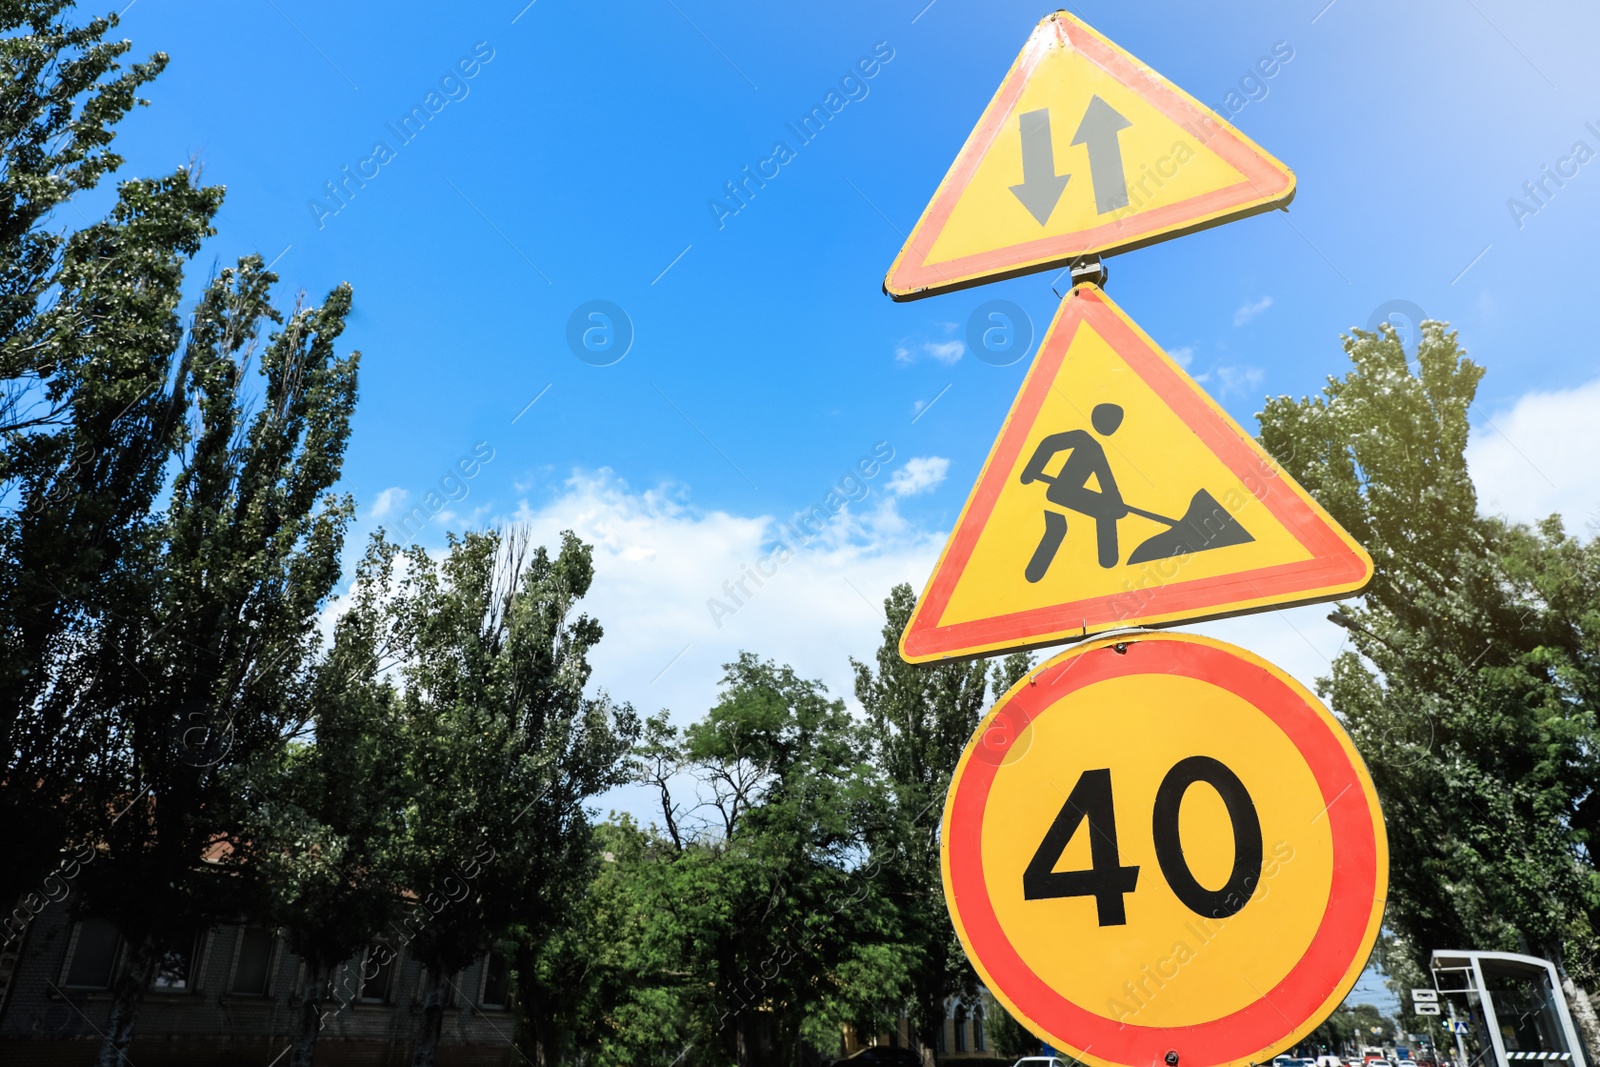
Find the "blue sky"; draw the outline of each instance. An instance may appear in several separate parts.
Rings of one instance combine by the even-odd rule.
[[[174,60],[120,140],[132,174],[168,169],[195,155],[229,196],[207,260],[260,250],[291,286],[317,295],[347,279],[358,297],[348,340],[366,353],[362,401],[346,482],[365,506],[387,487],[422,491],[458,453],[484,438],[497,450],[468,499],[499,509],[556,492],[571,469],[608,467],[634,487],[681,483],[698,508],[776,514],[805,505],[873,440],[950,459],[948,489],[905,504],[907,517],[940,528],[951,521],[1025,367],[934,359],[918,347],[957,339],[978,303],[1004,296],[1046,322],[1055,302],[1046,274],[899,306],[880,295],[881,274],[1043,8],[1012,3],[812,4],[802,10],[664,0],[623,7],[566,2],[370,7],[255,0],[219,8],[142,0],[127,11],[123,29],[139,51],[166,49]],[[1600,182],[1586,167],[1519,230],[1505,202],[1582,137],[1600,109],[1582,9],[1462,0],[1416,5],[1317,0],[1312,4],[1082,5],[1079,15],[1201,99],[1215,106],[1274,42],[1287,41],[1295,56],[1233,120],[1299,174],[1292,212],[1248,220],[1113,259],[1110,293],[1168,349],[1183,349],[1247,426],[1265,393],[1305,393],[1341,367],[1336,334],[1395,299],[1455,323],[1474,356],[1491,367],[1480,403],[1490,412],[1532,389],[1569,389],[1594,373],[1578,310],[1588,304]],[[751,164],[880,40],[895,56],[827,129],[720,231],[707,202]],[[321,229],[307,203],[383,138],[480,41],[495,57]],[[637,339],[620,364],[596,368],[574,358],[563,337],[570,311],[589,299],[610,299],[631,316]],[[912,426],[910,416],[949,384],[935,411]],[[513,427],[510,419],[548,384],[551,390]],[[910,365],[893,357],[906,344],[921,355]]]
[[[845,686],[848,654],[868,655],[876,641],[875,605],[895,580],[921,586],[1027,366],[995,367],[963,351],[967,320],[985,300],[1011,299],[1042,329],[1057,304],[1048,273],[900,305],[880,293],[882,274],[1044,8],[1008,2],[819,3],[784,9],[675,0],[613,6],[544,0],[453,7],[329,5],[267,0],[220,6],[135,0],[121,27],[140,53],[167,50],[173,61],[118,139],[130,174],[156,174],[197,158],[228,199],[192,280],[248,251],[276,261],[286,295],[351,281],[357,298],[346,341],[364,352],[361,404],[344,476],[362,511],[351,553],[370,529],[414,506],[480,441],[494,456],[417,538],[439,546],[446,530],[520,516],[550,534],[570,524],[600,546],[596,609],[612,634],[600,678],[623,698],[694,714],[712,697],[720,663],[747,646]],[[1579,6],[1457,0],[1402,6],[1366,0],[1287,4],[1082,4],[1079,16],[1200,99],[1220,109],[1235,91],[1233,122],[1298,173],[1293,207],[1113,258],[1108,292],[1250,427],[1265,394],[1304,394],[1344,367],[1337,336],[1387,306],[1451,321],[1488,373],[1479,399],[1474,462],[1487,505],[1526,519],[1559,508],[1581,527],[1600,501],[1591,421],[1593,255],[1600,232],[1600,162],[1587,163],[1540,206],[1522,190],[1583,140],[1600,150],[1600,77],[1587,50],[1600,18]],[[895,457],[808,560],[714,627],[705,605],[785,519],[821,500],[880,441]],[[595,299],[623,309],[633,337],[625,357],[605,367],[578,359],[567,343],[569,317]],[[803,146],[787,127],[873,52],[890,57],[820,135]],[[737,215],[719,217],[709,203],[783,139],[796,155]],[[1282,658],[1309,680],[1338,640],[1312,608]],[[1294,56],[1248,98],[1240,81],[1281,41]],[[393,128],[432,92],[438,112],[406,143]],[[1285,627],[1230,624],[1272,656]],[[328,182],[345,182],[343,205],[325,195]]]
[[[287,293],[352,282],[357,303],[345,340],[363,352],[362,397],[344,479],[363,516],[351,545],[417,502],[482,441],[493,457],[417,538],[438,547],[448,529],[521,517],[548,539],[570,526],[598,544],[596,611],[609,630],[596,678],[623,699],[693,717],[714,697],[719,665],[745,646],[848,689],[848,655],[871,656],[882,620],[875,606],[895,580],[921,587],[1027,366],[994,367],[963,351],[967,318],[986,300],[1014,300],[1042,330],[1057,302],[1044,274],[902,305],[880,293],[883,273],[1045,6],[993,0],[737,5],[678,0],[612,5],[545,0],[452,5],[338,5],[262,0],[223,5],[134,0],[122,23],[138,54],[166,50],[173,61],[119,137],[128,175],[165,172],[195,157],[229,195],[195,277],[248,251],[275,260]],[[1219,108],[1260,58],[1284,41],[1294,54],[1232,119],[1298,175],[1292,208],[1114,258],[1108,292],[1251,428],[1265,394],[1305,394],[1345,367],[1337,336],[1389,304],[1450,321],[1488,373],[1475,414],[1474,469],[1487,506],[1524,519],[1561,509],[1581,529],[1600,513],[1593,320],[1600,162],[1587,162],[1541,205],[1523,192],[1582,141],[1600,151],[1600,81],[1592,53],[1600,16],[1584,5],[1456,0],[1400,5],[1372,0],[1267,4],[1084,3],[1073,12],[1204,102]],[[820,499],[880,441],[894,456],[823,539],[727,618],[711,620],[705,603],[753,562],[777,525]],[[1315,607],[1212,628],[1313,679],[1341,640]],[[632,347],[608,367],[577,359],[566,340],[574,309],[607,300],[631,321]],[[801,146],[786,128],[875,50],[892,56],[815,140]],[[796,154],[738,215],[720,218],[708,203],[784,139]],[[446,102],[409,143],[389,128],[433,93]],[[374,157],[380,139],[389,149],[341,207],[323,189]]]

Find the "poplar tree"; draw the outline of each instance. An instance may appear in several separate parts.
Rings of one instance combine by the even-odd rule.
[[[110,1067],[125,1061],[140,1002],[156,973],[191,944],[196,931],[254,909],[263,868],[249,861],[252,784],[281,754],[308,702],[318,613],[338,576],[343,533],[353,511],[351,500],[328,494],[339,474],[356,396],[357,355],[334,351],[351,303],[348,286],[335,288],[321,307],[299,307],[284,316],[268,299],[275,278],[253,255],[217,275],[195,310],[182,361],[197,427],[188,428],[165,510],[126,551],[110,582],[121,609],[101,620],[85,640],[92,679],[82,688],[79,707],[104,728],[104,775],[117,777],[119,794],[142,798],[97,834],[102,854],[82,874],[84,907],[114,921],[126,944],[113,979],[112,1004],[98,1063]],[[259,365],[260,392],[251,388],[250,365]],[[261,344],[257,339],[273,323],[280,327]]]
[[[399,866],[412,769],[396,688],[385,672],[392,663],[393,643],[377,599],[385,588],[382,576],[394,563],[394,548],[378,541],[358,565],[348,607],[336,623],[332,647],[315,667],[306,708],[310,738],[302,731],[249,787],[259,795],[250,808],[248,859],[265,883],[265,918],[283,931],[289,948],[304,962],[304,977],[291,1002],[297,1020],[290,1061],[292,1067],[311,1067],[320,1033],[339,1022],[379,963],[364,953],[375,937],[399,933],[406,889]]]
[[[856,694],[867,713],[874,760],[890,785],[888,820],[874,835],[874,847],[894,854],[895,860],[884,867],[885,891],[896,908],[912,957],[909,973],[912,1025],[925,1062],[930,1062],[947,1013],[947,1000],[955,995],[977,1004],[977,983],[954,932],[944,904],[939,851],[939,832],[945,799],[955,767],[986,706],[987,662],[983,661],[917,666],[901,659],[898,644],[917,602],[909,584],[895,585],[884,603],[883,641],[876,654],[876,673],[869,664],[853,660]],[[1000,693],[1028,669],[1027,655],[1012,656],[994,666],[994,684]]]
[[[396,667],[401,742],[407,755],[403,832],[395,853],[395,871],[417,902],[402,916],[388,943],[423,965],[425,973],[415,1065],[433,1064],[447,999],[470,1002],[469,994],[455,987],[457,976],[515,929],[532,951],[572,921],[574,902],[593,875],[592,830],[584,802],[625,779],[627,754],[638,730],[633,709],[590,689],[590,652],[604,633],[598,621],[578,610],[594,579],[592,549],[567,532],[556,555],[533,543],[525,530],[452,535],[446,557],[437,561],[419,546],[403,554],[403,566],[375,566],[369,580],[381,591],[353,609],[390,640]],[[398,550],[379,537],[375,558],[398,560]]]
[[[1593,1058],[1600,1055],[1600,1030],[1587,990],[1599,988],[1592,962],[1600,956],[1600,880],[1593,851],[1600,836],[1600,727],[1600,542],[1572,537],[1555,515],[1532,527],[1481,514],[1466,462],[1470,409],[1482,374],[1443,323],[1426,322],[1411,360],[1392,327],[1354,332],[1343,343],[1351,368],[1312,398],[1270,397],[1260,418],[1263,444],[1375,558],[1377,576],[1359,603],[1341,605],[1330,617],[1347,630],[1352,648],[1338,656],[1319,690],[1348,726],[1372,773],[1384,810],[1389,835],[1391,884],[1385,921],[1411,965],[1424,973],[1432,950],[1461,947],[1534,953],[1556,962],[1566,996]]]
[[[7,909],[53,867],[61,849],[88,839],[101,810],[120,799],[101,773],[107,727],[79,708],[82,692],[94,681],[80,654],[84,634],[127,607],[118,601],[112,578],[148,524],[150,507],[182,428],[186,385],[178,354],[184,333],[177,314],[185,263],[209,234],[222,190],[199,186],[192,171],[124,183],[108,216],[74,232],[62,223],[79,215],[69,201],[117,169],[123,161],[111,148],[117,125],[140,100],[137,91],[166,65],[164,54],[124,68],[129,42],[107,40],[115,15],[74,23],[64,2],[4,2],[0,4],[0,606],[0,851],[0,899]]]

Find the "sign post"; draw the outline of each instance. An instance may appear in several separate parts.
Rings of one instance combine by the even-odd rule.
[[[1080,641],[1015,684],[986,715],[960,757],[944,807],[941,861],[947,907],[966,953],[991,992],[1040,1039],[1095,1067],[1248,1067],[1298,1043],[1343,1001],[1364,968],[1380,927],[1388,880],[1387,838],[1374,786],[1351,740],[1325,706],[1285,672],[1246,651],[1195,635],[1138,630],[1357,594],[1373,577],[1373,563],[1363,548],[1106,295],[1101,258],[1286,205],[1295,193],[1295,175],[1219,116],[1069,13],[1058,10],[1037,25],[887,273],[883,289],[899,301],[1065,266],[1074,277],[899,644],[905,661],[931,663]],[[1417,991],[1418,1014],[1437,1014],[1438,1002]]]
[[[1463,1036],[1468,1029],[1465,1023],[1456,1019],[1454,1005],[1447,1002],[1449,1021],[1449,1029],[1454,1038],[1457,1051],[1456,1067],[1466,1067],[1468,1062],[1463,1040]]]

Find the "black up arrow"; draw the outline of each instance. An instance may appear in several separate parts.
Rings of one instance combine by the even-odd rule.
[[[1022,154],[1023,180],[1021,184],[1010,186],[1010,190],[1041,226],[1045,224],[1072,175],[1056,175],[1055,170],[1048,107],[1021,114],[1019,118]]]
[[[1097,212],[1102,214],[1128,205],[1129,201],[1118,137],[1119,131],[1133,124],[1097,95],[1092,99],[1072,141],[1073,145],[1087,145]]]

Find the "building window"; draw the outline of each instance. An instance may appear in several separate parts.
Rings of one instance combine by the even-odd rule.
[[[198,938],[191,935],[174,941],[161,951],[157,964],[156,973],[151,986],[152,992],[167,993],[183,993],[191,990],[197,977],[196,968],[198,957]]]
[[[71,961],[64,984],[70,988],[103,990],[109,988],[120,942],[120,937],[116,928],[108,919],[87,919],[80,923]]]
[[[362,1002],[373,1003],[387,1002],[392,984],[395,961],[395,953],[387,944],[379,943],[369,947],[363,957],[360,973],[363,977],[359,998]]]
[[[230,991],[236,994],[261,996],[267,993],[268,976],[274,938],[271,930],[251,926],[242,930],[239,939],[235,967]]]
[[[955,1052],[967,1052],[966,1013],[964,1008],[957,1010],[954,1021]]]
[[[485,975],[480,1004],[488,1008],[505,1008],[509,1006],[509,972],[508,961],[504,953],[497,950],[489,952],[485,966]]]
[[[973,1044],[975,1052],[986,1052],[986,1037],[984,1029],[984,1015],[981,1007],[975,1010],[973,1017]]]
[[[458,1007],[460,998],[458,994],[459,988],[464,979],[465,971],[457,971],[454,976],[446,978],[440,991],[440,1004],[445,1007]],[[421,977],[425,980],[427,975],[424,973]],[[423,989],[427,988],[424,983]]]

